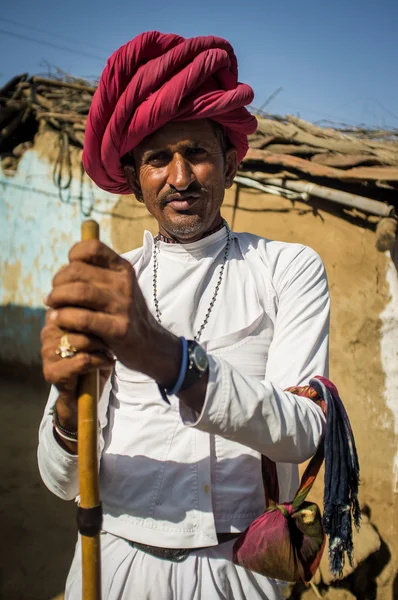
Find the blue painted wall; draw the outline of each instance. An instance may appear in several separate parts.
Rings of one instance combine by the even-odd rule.
[[[61,201],[59,189],[53,182],[53,165],[32,149],[24,154],[14,175],[7,175],[0,170],[0,361],[15,361],[26,365],[38,363],[40,359],[40,342],[39,335],[45,312],[42,299],[51,288],[52,277],[62,264],[66,262],[69,249],[79,239],[81,222],[86,218],[83,211],[100,223],[102,241],[111,244],[111,213],[118,200],[117,196],[110,195],[95,187],[85,175],[83,181],[74,177],[68,190],[63,190]]]

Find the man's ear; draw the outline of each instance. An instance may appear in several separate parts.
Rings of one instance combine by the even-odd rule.
[[[132,192],[136,198],[139,202],[143,203],[143,197],[136,171],[135,166],[131,165],[124,165],[123,167],[129,187]]]
[[[225,156],[225,187],[229,189],[232,185],[238,169],[238,161],[237,152],[235,148],[231,148],[226,151]]]

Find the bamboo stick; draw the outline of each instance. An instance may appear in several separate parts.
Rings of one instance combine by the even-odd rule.
[[[46,85],[53,87],[66,88],[82,91],[85,91],[92,94],[96,91],[96,87],[91,86],[83,84],[45,78],[37,76],[33,76],[30,80],[34,83]]]
[[[28,73],[25,73],[15,76],[7,82],[4,86],[0,88],[0,95],[5,95],[9,92],[15,89],[16,85],[20,82],[25,81],[28,75]]]
[[[87,115],[78,115],[74,113],[49,112],[48,112],[41,112],[37,114],[37,119],[43,119],[41,118],[48,119],[53,118],[61,121],[65,121],[74,123],[76,122],[81,123],[85,123],[87,119]]]
[[[97,407],[99,390],[99,373],[97,371],[81,377],[78,402],[78,459],[80,502],[78,517],[78,522],[82,545],[82,599],[87,600],[101,600],[100,577],[100,531],[102,516],[99,494],[98,467],[98,445],[97,441],[98,425]],[[95,221],[89,220],[82,223],[81,236],[82,241],[94,239],[99,239],[99,226]]]
[[[394,207],[385,203],[354,194],[319,185],[304,181],[293,181],[269,178],[267,183],[294,191],[304,193],[342,205],[360,210],[367,213],[379,216],[386,217],[390,216],[394,212]]]

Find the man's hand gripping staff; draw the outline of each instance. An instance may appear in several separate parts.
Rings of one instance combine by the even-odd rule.
[[[53,289],[45,301],[50,308],[42,334],[43,346],[42,353],[45,379],[56,386],[60,393],[57,402],[57,413],[61,424],[68,429],[76,428],[77,421],[76,390],[79,376],[99,369],[101,377],[100,393],[111,372],[115,357],[128,368],[144,373],[166,386],[171,386],[177,377],[181,351],[179,339],[159,325],[149,311],[137,281],[134,270],[130,263],[98,240],[88,240],[76,244],[70,251],[69,264],[57,273],[53,281]],[[69,344],[76,349],[76,354],[67,360],[62,360],[56,353],[61,337],[67,332]]]

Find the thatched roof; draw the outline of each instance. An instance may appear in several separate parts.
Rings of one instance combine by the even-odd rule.
[[[319,127],[292,116],[285,118],[262,114],[258,119],[258,131],[250,137],[250,149],[240,168],[240,185],[251,185],[250,181],[260,187],[270,183],[277,189],[284,189],[288,197],[298,193],[306,200],[309,195],[321,197],[336,202],[326,190],[345,192],[348,199],[350,195],[368,198],[384,203],[385,207],[373,213],[381,216],[396,214],[393,209],[397,207],[398,171],[398,130],[389,131],[362,127],[355,128]],[[12,170],[27,147],[31,146],[38,129],[51,129],[57,132],[72,146],[83,148],[85,122],[96,86],[84,80],[62,76],[53,78],[23,75],[16,76],[0,90],[0,156],[4,169]],[[373,212],[366,203],[361,205],[365,212]],[[311,183],[312,187],[303,192],[305,183]]]
[[[31,143],[40,126],[44,126],[67,135],[70,142],[78,147],[83,146],[86,119],[93,95],[96,88],[84,81],[75,78],[61,79],[53,79],[35,76],[28,78],[27,73],[15,77],[0,89],[0,158],[10,158],[6,163],[11,165],[12,156],[19,158],[24,149],[25,145]]]
[[[284,119],[270,118],[258,118],[258,130],[250,139],[251,150],[246,160],[253,161],[259,159],[265,163],[295,169],[312,175],[333,178],[371,180],[377,182],[383,180],[398,183],[398,130],[389,131],[376,129],[355,128],[340,130],[316,126],[296,117],[289,116]],[[272,161],[268,160],[270,156],[274,157]]]
[[[384,130],[363,127],[325,128],[314,125],[292,116],[282,117],[258,115],[258,131],[249,138],[250,148],[240,168],[238,180],[241,184],[276,193],[281,193],[292,199],[309,200],[309,196],[341,205],[345,210],[354,209],[364,213],[381,217],[396,217],[398,205],[398,130]]]

